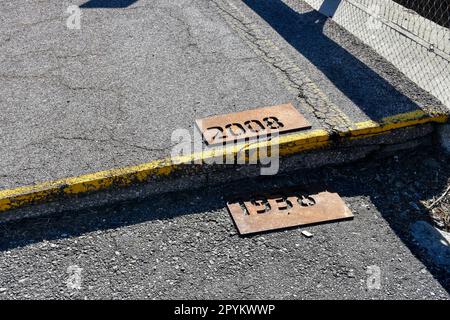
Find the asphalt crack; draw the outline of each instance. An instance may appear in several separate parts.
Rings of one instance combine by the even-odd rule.
[[[301,69],[296,63],[286,56],[264,32],[235,6],[230,1],[224,0],[212,0],[219,12],[225,20],[254,51],[260,57],[274,69],[281,82],[291,90],[296,93],[297,99],[301,106],[316,117],[326,130],[333,134],[343,131],[352,126],[352,121],[333,103],[329,99],[319,88]]]

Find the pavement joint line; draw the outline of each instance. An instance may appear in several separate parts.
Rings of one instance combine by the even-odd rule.
[[[231,156],[235,157],[244,150],[256,150],[272,145],[272,140],[248,144],[242,143],[230,147],[220,148],[193,153],[189,155],[153,161],[138,165],[95,172],[88,174],[30,185],[11,189],[0,190],[0,213],[33,204],[48,202],[64,195],[79,195],[95,191],[105,190],[115,187],[125,187],[135,183],[143,183],[154,177],[166,177],[188,165],[195,165],[201,163],[209,163],[208,159]],[[377,122],[372,120],[356,123],[351,127],[339,132],[339,137],[341,141],[367,138],[379,134],[386,134],[393,130],[429,123],[446,123],[449,119],[448,114],[432,113],[427,113],[421,110],[410,112],[384,118]],[[289,156],[303,151],[324,148],[335,142],[329,132],[323,129],[315,129],[310,131],[281,135],[276,139],[279,149],[279,156]],[[256,153],[258,158],[260,153]]]

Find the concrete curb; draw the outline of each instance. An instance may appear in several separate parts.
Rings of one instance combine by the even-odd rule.
[[[197,171],[192,169],[195,164],[204,163],[209,163],[212,159],[220,157],[236,157],[244,151],[256,151],[261,148],[273,146],[272,141],[267,141],[250,144],[241,143],[230,148],[221,148],[168,159],[157,160],[139,165],[102,171],[84,175],[40,183],[35,185],[0,191],[0,213],[36,204],[40,204],[53,201],[59,198],[87,194],[96,191],[105,190],[149,182],[158,183],[158,179],[167,180],[171,178],[195,176]],[[364,139],[375,136],[389,133],[402,128],[412,127],[428,123],[446,123],[449,115],[443,114],[429,114],[417,109],[416,111],[385,118],[378,122],[370,121],[355,123],[353,127],[336,133],[330,133],[322,129],[279,136],[276,143],[279,148],[279,153],[282,157],[295,155],[304,151],[328,147],[332,144],[338,147],[342,143],[358,139]]]

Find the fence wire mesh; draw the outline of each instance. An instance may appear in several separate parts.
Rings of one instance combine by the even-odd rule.
[[[371,47],[422,88],[430,92],[450,108],[450,0],[304,0],[321,12],[328,8],[332,8],[331,12],[326,12],[335,21]]]
[[[412,10],[423,17],[428,19],[438,24],[443,27],[450,28],[450,0],[392,0],[395,2],[403,6],[408,9]]]

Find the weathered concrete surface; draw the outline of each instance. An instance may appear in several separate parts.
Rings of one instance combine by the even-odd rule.
[[[313,123],[313,129],[324,128],[328,130],[357,121],[372,120],[429,106],[439,108],[439,103],[412,84],[391,66],[346,32],[316,13],[307,13],[308,7],[303,2],[291,3],[290,15],[285,16],[287,8],[274,1],[263,4],[228,0],[222,1],[157,0],[150,3],[137,2],[116,8],[82,8],[81,30],[71,30],[66,27],[67,7],[84,1],[59,2],[43,1],[38,3],[23,0],[16,2],[0,1],[0,138],[0,188],[4,189],[107,169],[146,162],[168,156],[172,145],[170,138],[172,131],[179,128],[193,129],[194,119],[291,101]],[[286,24],[279,19],[294,23],[295,28],[287,33]],[[332,60],[327,52],[333,52]]]

